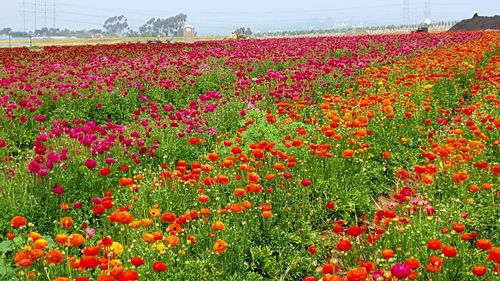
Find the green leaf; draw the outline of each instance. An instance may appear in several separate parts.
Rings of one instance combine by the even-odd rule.
[[[0,253],[3,254],[7,253],[8,252],[13,250],[13,242],[9,240],[7,240],[0,243]],[[1,263],[3,261],[1,260],[0,260]]]

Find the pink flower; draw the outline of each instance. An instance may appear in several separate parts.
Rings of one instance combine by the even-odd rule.
[[[40,169],[37,173],[37,175],[41,176],[45,176],[48,175],[48,170],[44,169]]]

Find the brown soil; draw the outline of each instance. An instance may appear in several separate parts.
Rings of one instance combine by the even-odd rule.
[[[483,30],[500,30],[500,16],[498,15],[492,16],[494,17],[478,16],[477,13],[470,19],[463,20],[455,25],[448,30],[451,31],[462,31]]]

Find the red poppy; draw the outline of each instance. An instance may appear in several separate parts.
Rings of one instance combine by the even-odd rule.
[[[152,266],[152,269],[157,272],[163,272],[167,270],[167,265],[161,261],[158,261],[158,260],[154,262]]]

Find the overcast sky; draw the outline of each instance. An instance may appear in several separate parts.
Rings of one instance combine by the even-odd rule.
[[[308,0],[304,1],[288,0],[253,0],[249,1],[227,0],[141,0],[137,1],[117,0],[0,0],[0,27],[9,27],[19,31],[39,29],[46,26],[53,27],[55,14],[55,28],[82,29],[102,28],[103,23],[108,17],[122,14],[126,16],[130,27],[136,30],[151,17],[169,17],[181,12],[188,15],[188,23],[194,25],[199,34],[208,35],[227,34],[241,26],[250,27],[254,31],[270,31],[332,27],[345,25],[358,26],[393,24],[400,24],[404,22],[404,0],[386,0],[382,1],[364,0],[337,1],[331,0]],[[430,18],[434,21],[470,18],[476,11],[481,15],[500,14],[500,0],[430,0]],[[425,0],[409,0],[409,18],[412,24],[422,22],[425,17]]]

